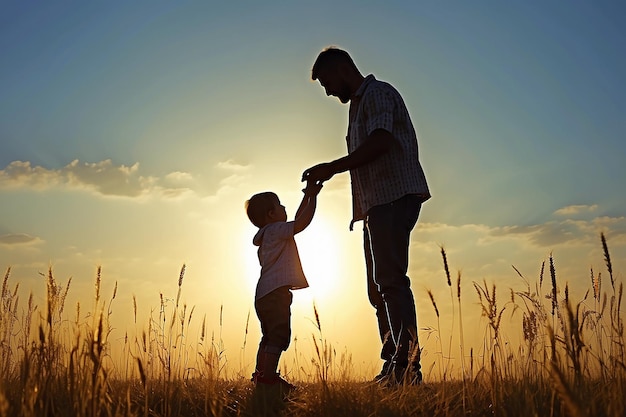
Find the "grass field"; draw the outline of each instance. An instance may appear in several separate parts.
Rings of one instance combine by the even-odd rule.
[[[18,285],[13,286],[9,267],[2,282],[0,326],[0,416],[334,416],[626,416],[626,375],[624,325],[621,310],[623,283],[615,278],[606,238],[601,234],[605,268],[602,272],[590,270],[589,289],[582,300],[571,300],[567,283],[559,283],[552,256],[542,266],[540,275],[531,281],[519,274],[526,287],[511,291],[504,306],[494,284],[474,282],[475,295],[485,321],[487,338],[478,360],[473,347],[465,347],[461,305],[461,274],[451,277],[444,248],[441,252],[451,300],[445,308],[456,308],[456,327],[439,323],[431,328],[440,344],[441,358],[422,386],[383,388],[354,375],[348,354],[338,354],[321,335],[321,324],[316,313],[319,337],[313,339],[315,355],[291,371],[289,379],[300,387],[285,402],[277,395],[258,395],[245,374],[227,375],[224,370],[225,358],[220,341],[209,335],[203,319],[199,339],[191,341],[187,336],[195,312],[180,301],[186,267],[181,268],[176,299],[168,305],[163,299],[140,334],[126,335],[121,350],[112,348],[110,319],[117,287],[109,300],[100,295],[100,269],[95,278],[93,308],[85,314],[79,304],[70,312],[65,305],[71,282],[59,284],[50,268],[46,276],[47,297],[45,306],[34,305],[32,296],[23,304],[18,297]],[[518,347],[503,341],[501,322],[506,307],[522,316]],[[453,337],[443,329],[457,329],[461,362],[455,365],[445,359],[443,341]],[[430,291],[431,304],[439,320],[440,307]],[[132,318],[137,322],[136,303]]]

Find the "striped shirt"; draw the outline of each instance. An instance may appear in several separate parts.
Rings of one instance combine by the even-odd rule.
[[[375,129],[383,129],[391,133],[400,146],[393,146],[386,154],[363,166],[350,170],[353,206],[353,222],[365,219],[368,211],[371,207],[389,203],[409,194],[421,195],[425,201],[430,198],[430,194],[424,172],[419,161],[417,136],[403,100],[398,91],[388,83],[376,80],[371,73],[366,78],[355,94],[351,99],[348,131],[346,139],[349,153],[351,153],[361,145]]]

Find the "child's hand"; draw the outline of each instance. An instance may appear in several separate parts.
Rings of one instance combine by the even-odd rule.
[[[305,195],[312,196],[317,196],[321,190],[323,186],[323,181],[319,181],[307,180],[307,183],[306,188],[302,190],[305,194]]]

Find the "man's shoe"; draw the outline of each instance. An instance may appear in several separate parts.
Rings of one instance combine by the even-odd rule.
[[[423,378],[422,374],[420,370],[414,370],[410,368],[407,368],[404,373],[403,379],[403,383],[406,385],[420,385],[422,382]]]
[[[374,377],[374,382],[380,382],[389,376],[389,374],[392,368],[393,363],[390,361],[385,361],[379,374]]]
[[[412,367],[408,368],[397,365],[394,365],[388,374],[377,380],[382,386],[390,388],[400,386],[414,386],[422,384],[422,374],[420,370],[416,370]]]

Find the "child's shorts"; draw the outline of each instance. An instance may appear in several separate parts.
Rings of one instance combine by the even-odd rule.
[[[260,349],[270,353],[279,354],[289,346],[291,333],[290,326],[290,308],[292,301],[292,294],[288,286],[284,286],[273,291],[255,301],[255,309],[261,325],[262,337],[260,344]]]

